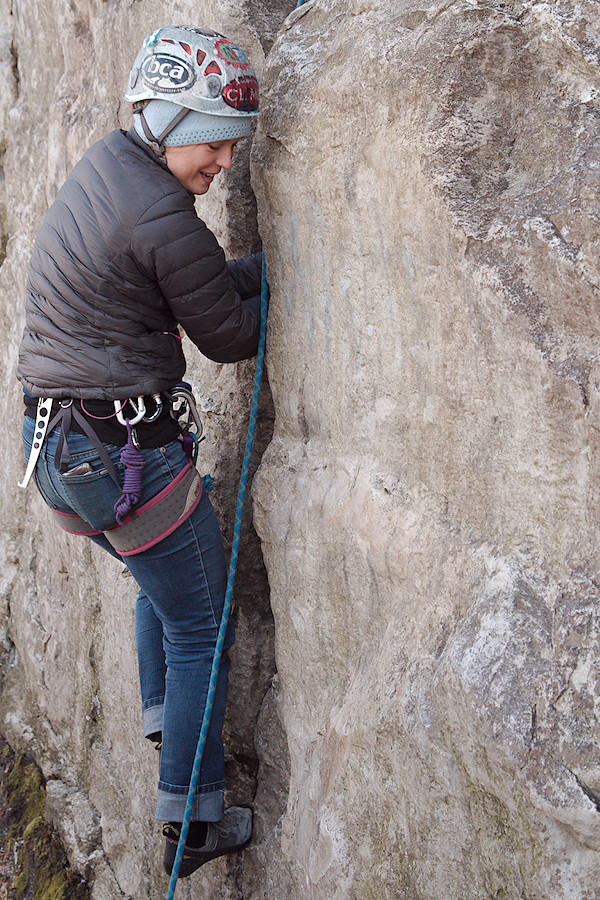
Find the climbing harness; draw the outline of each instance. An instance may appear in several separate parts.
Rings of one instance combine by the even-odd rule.
[[[66,437],[69,432],[73,418],[95,447],[110,476],[120,488],[120,484],[113,464],[94,431],[86,420],[73,405],[73,398],[59,400],[59,410],[51,420],[50,417],[54,398],[40,398],[37,405],[35,425],[32,447],[23,481],[18,483],[19,488],[27,488],[39,458],[43,444],[46,438],[60,422],[61,427],[55,455],[55,465],[61,471],[67,471],[70,458]]]
[[[124,467],[124,478],[122,487],[113,463],[94,430],[69,399],[59,401],[59,411],[50,419],[53,399],[41,397],[38,402],[33,444],[24,479],[18,486],[26,487],[36,466],[45,439],[60,422],[61,429],[55,454],[55,465],[60,471],[67,472],[70,459],[67,440],[73,418],[94,446],[109,475],[122,493],[115,505],[116,526],[103,532],[119,555],[126,556],[138,554],[160,542],[178,528],[194,511],[202,497],[203,481],[195,467],[198,443],[203,439],[201,423],[190,384],[182,382],[166,394],[170,407],[171,416],[180,427],[182,444],[189,462],[170,484],[142,506],[138,507],[142,486],[142,471],[146,461],[140,452],[134,426],[140,422],[155,422],[164,408],[163,397],[158,393],[151,396],[156,408],[150,415],[146,415],[145,397],[114,402],[116,420],[127,428],[128,442],[121,448],[120,459]],[[102,534],[77,514],[51,510],[58,525],[68,533],[89,536]],[[126,418],[122,412],[129,403],[134,412],[133,418]],[[212,485],[208,482],[205,489],[210,490]]]
[[[213,707],[221,658],[231,610],[233,590],[237,566],[244,500],[256,425],[264,360],[269,292],[266,276],[265,258],[263,253],[261,283],[261,318],[259,340],[249,423],[238,493],[229,571],[222,615],[215,648],[203,719],[197,746],[177,849],[170,878],[166,900],[173,900],[174,895],[186,843],[207,734]]]

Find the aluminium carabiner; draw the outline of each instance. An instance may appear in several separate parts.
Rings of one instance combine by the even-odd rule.
[[[151,415],[143,417],[143,422],[147,423],[151,423],[157,420],[161,414],[163,409],[163,402],[160,393],[157,392],[152,395],[152,399],[155,404],[155,411]]]
[[[130,403],[135,412],[135,416],[128,420],[131,427],[137,424],[144,418],[146,411],[145,403],[143,395],[137,398],[138,407],[132,397],[124,401],[115,400],[114,403],[115,412],[117,420],[121,425],[126,426],[127,422],[122,412],[126,404]]]

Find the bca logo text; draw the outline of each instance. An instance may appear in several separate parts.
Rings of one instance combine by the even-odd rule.
[[[189,87],[194,83],[195,77],[194,71],[185,61],[167,54],[155,54],[148,57],[144,62],[141,69],[142,80],[150,87],[161,92],[176,93]]]

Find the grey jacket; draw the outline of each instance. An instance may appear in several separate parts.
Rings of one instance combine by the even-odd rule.
[[[195,213],[194,199],[132,131],[115,131],[92,146],[72,171],[48,212],[38,234],[31,262],[27,288],[25,334],[20,348],[17,376],[33,396],[124,399],[167,389],[181,380],[186,367],[177,328],[178,322],[203,354],[217,362],[233,362],[256,354],[260,314],[260,254],[227,264],[216,238]]]

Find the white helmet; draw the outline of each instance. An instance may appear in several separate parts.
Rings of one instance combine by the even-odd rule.
[[[132,105],[133,112],[139,115],[142,131],[136,128],[158,152],[162,152],[164,139],[191,110],[205,115],[222,117],[220,132],[224,126],[239,132],[249,133],[251,120],[258,115],[258,83],[253,68],[244,53],[225,37],[208,29],[177,26],[171,26],[156,30],[146,38],[130,73],[125,99]],[[173,119],[156,137],[150,130],[144,116],[144,110],[152,100],[167,101],[175,106]],[[223,119],[236,120],[226,124]]]

